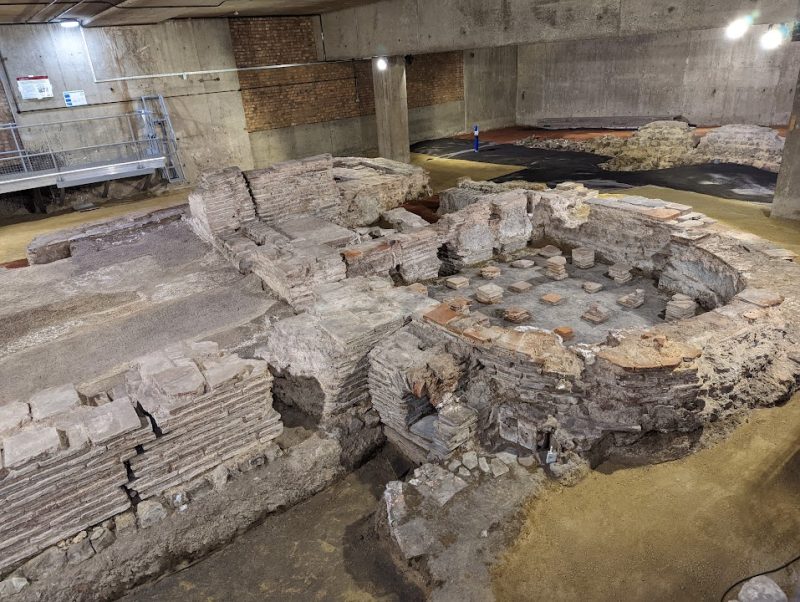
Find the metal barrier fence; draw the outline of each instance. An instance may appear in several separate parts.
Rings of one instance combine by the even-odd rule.
[[[125,114],[34,125],[0,124],[0,140],[5,150],[0,150],[0,193],[50,185],[65,187],[151,173],[160,168],[164,178],[170,182],[183,181],[183,176],[175,139],[163,99],[159,97],[144,97],[142,103],[144,109]]]

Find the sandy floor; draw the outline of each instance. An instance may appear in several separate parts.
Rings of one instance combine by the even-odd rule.
[[[735,580],[780,564],[800,553],[800,395],[784,407],[756,412],[724,442],[681,460],[654,466],[614,471],[612,466],[602,467],[572,489],[560,489],[530,504],[524,532],[495,572],[494,589],[498,600],[671,601],[716,601]],[[784,573],[779,577],[785,587],[797,577]]]
[[[265,522],[238,538],[234,543],[198,564],[148,587],[143,587],[124,598],[125,602],[155,601],[164,602],[262,602],[266,601],[297,602],[332,600],[347,602],[393,601],[416,602],[424,599],[423,593],[401,577],[377,544],[372,527],[372,516],[386,482],[396,478],[397,462],[390,462],[390,454],[384,451],[361,468],[306,502],[290,509],[284,513],[268,517]]]
[[[523,170],[518,166],[514,166],[449,159],[443,159],[424,154],[412,153],[411,162],[429,171],[431,178],[431,185],[435,193],[455,186],[459,178],[468,176],[475,180],[488,180]]]
[[[0,265],[21,259],[26,258],[26,249],[31,240],[39,235],[58,230],[73,227],[97,220],[105,219],[122,215],[139,210],[164,208],[186,203],[189,192],[187,188],[141,201],[122,203],[109,203],[96,210],[85,212],[69,212],[52,216],[38,216],[32,219],[8,225],[0,226]]]

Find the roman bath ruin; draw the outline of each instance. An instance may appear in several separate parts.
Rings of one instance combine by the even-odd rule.
[[[465,2],[430,13],[408,1],[288,3],[233,1],[235,16],[199,7],[130,1],[70,6],[58,17],[37,6],[46,24],[10,10],[0,30],[2,74],[0,124],[0,600],[35,602],[122,600],[702,600],[787,602],[800,591],[797,442],[800,369],[800,248],[796,68],[796,28],[774,29],[800,16],[798,3],[760,2],[760,12],[721,29],[702,8],[672,7],[650,32],[624,29],[657,9],[644,0],[602,9],[564,0],[550,3]],[[728,53],[777,52],[755,65],[732,59],[724,83],[703,101],[661,102],[666,87],[642,91],[632,106],[610,80],[605,101],[565,96],[541,74],[560,69],[574,89],[589,93],[573,72],[575,61],[596,66],[595,47],[666,48],[669,36],[682,36],[683,81],[702,89],[700,61],[756,31],[766,40]],[[53,41],[36,40],[40,27],[72,41],[60,58],[90,67],[88,79],[29,75],[53,67]],[[778,82],[750,105],[743,80],[769,67]],[[446,42],[434,42],[430,21],[448,22],[463,22]],[[57,122],[38,119],[58,112],[51,86],[77,118]],[[24,49],[44,49],[40,63],[29,67]],[[489,109],[502,101],[514,104],[511,119]],[[126,141],[106,142],[119,118]],[[623,78],[621,57],[601,75]],[[514,73],[508,99],[499,99],[511,65]],[[170,81],[168,95],[140,81]],[[140,19],[135,7],[168,12]],[[101,59],[101,49],[110,39],[115,59]],[[770,526],[742,532],[750,519]],[[720,18],[743,18],[734,6]]]

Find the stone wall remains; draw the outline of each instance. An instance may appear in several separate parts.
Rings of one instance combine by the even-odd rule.
[[[6,574],[37,554],[64,555],[64,562],[76,565],[92,556],[105,542],[106,520],[127,516],[142,528],[165,517],[168,507],[180,508],[194,493],[208,487],[213,472],[244,457],[263,457],[283,430],[279,414],[272,409],[271,378],[266,363],[220,352],[215,342],[179,344],[136,360],[134,368],[110,388],[82,396],[71,383],[40,391],[25,400],[0,405],[0,492],[5,500],[0,511],[0,574]]]
[[[582,141],[564,139],[542,138],[534,136],[517,143],[530,148],[587,152],[611,157],[600,166],[610,171],[634,171],[662,169],[685,165],[713,163],[731,163],[750,166],[778,173],[780,167],[785,139],[773,128],[744,124],[724,125],[713,129],[699,137],[688,124],[680,121],[656,121],[643,126],[627,138],[610,135]]]

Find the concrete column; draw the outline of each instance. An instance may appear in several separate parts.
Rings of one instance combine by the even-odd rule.
[[[800,76],[798,76],[798,83],[795,87],[795,96],[782,158],[782,162],[771,210],[771,216],[777,218],[800,220]]]
[[[374,58],[372,63],[377,129],[379,153],[381,157],[404,162],[410,162],[410,144],[408,122],[408,111],[406,81],[406,70],[404,57],[390,57],[385,59],[388,65],[385,70],[380,70],[378,66],[379,59]]]

